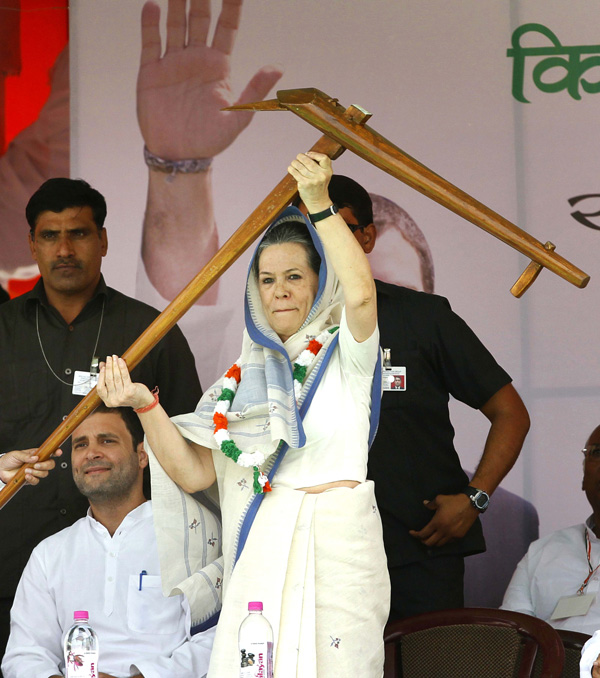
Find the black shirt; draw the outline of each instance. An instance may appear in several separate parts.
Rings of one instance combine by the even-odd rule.
[[[430,549],[408,534],[409,529],[419,530],[427,524],[434,514],[422,504],[424,500],[433,500],[437,494],[456,494],[468,485],[468,478],[462,469],[453,441],[455,433],[450,420],[448,404],[450,395],[478,410],[501,388],[511,382],[510,378],[462,319],[454,313],[445,298],[376,281],[378,300],[378,321],[382,348],[390,348],[392,366],[406,367],[406,391],[384,392],[378,433],[369,454],[368,477],[375,481],[375,491],[382,518],[387,558],[391,567],[418,561],[437,555],[455,553],[466,555],[486,550],[480,523],[476,522],[464,538],[441,547]]]
[[[89,371],[97,338],[96,356],[103,360],[110,354],[121,355],[159,314],[155,309],[106,286],[102,278],[93,298],[69,326],[57,311],[48,304],[42,281],[38,282],[32,291],[0,306],[0,452],[38,447],[82,398],[72,394],[72,386],[61,383],[57,377],[71,384],[76,370]],[[62,446],[63,456],[57,459],[56,468],[36,487],[24,486],[0,511],[0,597],[12,596],[31,551],[42,539],[70,525],[86,513],[88,502],[78,491],[73,481],[70,460],[70,446],[68,442]],[[194,410],[201,393],[193,356],[181,331],[175,326],[132,372],[133,380],[145,383],[150,389],[159,386],[161,403],[171,416]],[[39,338],[36,326],[36,313],[39,321]],[[40,341],[47,360],[46,364],[40,345]]]

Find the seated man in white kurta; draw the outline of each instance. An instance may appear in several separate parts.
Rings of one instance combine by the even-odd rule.
[[[72,445],[73,475],[79,490],[89,499],[90,508],[86,517],[40,543],[33,552],[20,581],[11,614],[11,634],[2,665],[4,678],[58,677],[64,674],[63,639],[73,620],[73,611],[81,609],[89,611],[91,625],[99,637],[99,666],[101,678],[200,678],[207,673],[214,632],[212,628],[192,636],[189,606],[183,595],[164,598],[160,585],[160,568],[154,531],[152,509],[143,492],[143,472],[148,463],[138,418],[129,408],[111,409],[102,406],[74,431]],[[208,562],[217,557],[221,541],[220,524],[209,512],[198,506],[198,513],[190,516],[189,540],[204,539]]]
[[[583,523],[559,530],[531,544],[526,555],[518,565],[505,594],[502,608],[525,613],[545,620],[556,628],[591,634],[600,628],[600,538],[600,425],[590,435],[583,450],[584,456],[584,470],[582,487],[593,510],[592,515]]]

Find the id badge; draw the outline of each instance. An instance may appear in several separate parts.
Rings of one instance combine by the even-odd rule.
[[[550,619],[555,620],[563,619],[578,616],[585,616],[589,610],[596,597],[596,593],[586,593],[581,595],[564,596],[559,599]]]
[[[95,387],[98,381],[98,375],[83,371],[76,370],[74,374],[74,378],[72,392],[74,395],[85,396]]]
[[[402,366],[392,366],[390,367],[385,367],[382,374],[383,390],[384,391],[398,392],[407,390],[406,367]]]

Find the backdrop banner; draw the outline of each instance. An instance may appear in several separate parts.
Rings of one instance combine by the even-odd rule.
[[[509,247],[348,152],[335,163],[334,171],[352,176],[372,192],[399,205],[370,257],[376,277],[424,288],[415,253],[399,226],[412,218],[427,240],[435,266],[435,293],[445,295],[513,377],[534,422],[520,459],[502,486],[533,502],[540,514],[541,534],[583,520],[590,511],[581,489],[581,447],[597,423],[600,389],[596,337],[600,336],[598,254],[600,231],[600,162],[597,127],[600,105],[600,9],[594,0],[453,1],[334,0],[246,0],[236,36],[224,24],[211,36],[222,5],[212,2],[213,24],[207,47],[202,26],[170,27],[168,53],[162,58],[156,42],[156,7],[144,10],[146,45],[142,59],[142,0],[79,0],[71,5],[71,175],[87,179],[107,197],[109,249],[103,268],[108,284],[162,308],[195,273],[218,243],[223,243],[285,173],[292,156],[312,145],[320,134],[291,113],[260,113],[237,135],[249,119],[218,113],[219,106],[236,101],[256,73],[242,99],[267,98],[277,89],[315,87],[339,99],[343,105],[358,104],[374,114],[369,124],[412,156],[544,242],[551,240],[560,253],[592,276],[589,286],[581,291],[546,271],[520,301],[508,291],[528,262]],[[202,384],[209,385],[238,355],[241,340],[243,284],[248,259],[245,255],[180,323],[195,351]],[[488,421],[480,414],[453,402],[457,447],[466,468],[475,468],[483,446]],[[164,160],[214,157],[210,171],[177,176],[147,171],[143,151],[145,140]],[[165,1],[160,1],[163,50],[167,34]]]

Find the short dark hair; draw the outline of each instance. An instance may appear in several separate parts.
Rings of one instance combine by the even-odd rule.
[[[321,258],[315,246],[309,233],[303,217],[293,218],[283,221],[274,227],[270,228],[258,246],[252,266],[252,271],[256,279],[258,279],[259,271],[259,262],[261,254],[270,246],[275,245],[291,243],[296,243],[302,245],[306,252],[308,264],[313,271],[318,275],[320,270]]]
[[[50,178],[40,186],[30,199],[26,207],[26,218],[33,238],[35,231],[37,219],[42,212],[49,211],[59,213],[66,209],[73,207],[91,207],[94,221],[99,231],[103,228],[107,212],[106,201],[100,192],[93,188],[85,181],[81,179],[60,178]]]
[[[127,429],[131,436],[133,445],[133,450],[135,451],[138,445],[144,441],[144,431],[137,415],[131,407],[109,407],[102,403],[91,413],[94,414],[115,414],[119,416],[125,424]]]
[[[359,225],[366,226],[373,223],[373,207],[371,198],[368,192],[356,181],[346,176],[333,174],[329,186],[329,195],[332,201],[340,208],[346,207],[351,209]]]
[[[366,226],[373,223],[373,209],[371,197],[367,191],[356,181],[348,177],[334,173],[331,178],[328,187],[329,196],[333,203],[335,203],[339,209],[346,207],[351,209],[359,225]],[[297,208],[301,202],[299,195],[292,203]]]

